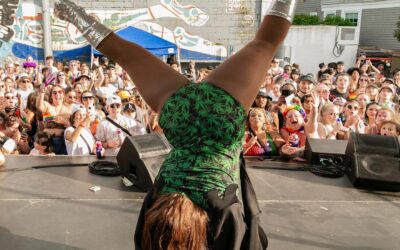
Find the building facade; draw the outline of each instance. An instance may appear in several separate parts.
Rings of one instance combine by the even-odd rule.
[[[92,14],[97,16],[103,23],[115,31],[128,26],[133,26],[174,43],[178,46],[181,55],[188,60],[202,58],[203,61],[220,61],[231,55],[252,39],[259,25],[261,14],[261,0],[224,0],[220,1],[206,0],[81,0],[77,2]],[[45,56],[43,50],[43,39],[44,35],[42,2],[46,0],[14,0],[9,2],[0,11],[1,22],[0,37],[0,62],[10,58],[22,60],[29,54],[33,55],[35,59],[40,60]],[[51,26],[52,48],[56,51],[63,51],[81,49],[88,43],[72,25],[52,17]],[[49,3],[53,5],[53,0]]]
[[[400,12],[400,0],[308,0],[306,1],[299,1],[297,12],[306,14],[317,15],[323,18],[332,15],[337,15],[354,23],[357,27],[358,31],[360,48],[366,48],[386,51],[387,50],[395,51],[400,49],[400,43],[393,35],[396,25],[399,20]]]

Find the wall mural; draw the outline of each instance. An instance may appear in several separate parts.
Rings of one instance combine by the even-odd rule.
[[[160,0],[160,3],[149,7],[127,11],[97,11],[94,13],[89,10],[87,11],[96,17],[104,24],[114,30],[118,30],[130,26],[138,28],[176,44],[180,48],[182,59],[198,58],[206,60],[223,60],[227,55],[227,51],[225,47],[188,32],[182,27],[176,26],[174,31],[151,21],[163,18],[171,18],[185,23],[191,26],[198,27],[206,25],[210,17],[196,6],[190,5],[183,6],[176,0]],[[1,4],[3,8],[1,9],[0,46],[0,61],[10,57],[24,58],[30,54],[36,59],[43,59],[43,20],[41,4],[41,0],[25,0],[23,1],[13,0]],[[76,55],[84,53],[83,49],[88,47],[86,41],[73,25],[62,21],[56,18],[52,18],[52,33],[53,49],[56,55],[62,55],[63,51],[75,51]]]

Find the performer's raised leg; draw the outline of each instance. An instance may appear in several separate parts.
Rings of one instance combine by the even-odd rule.
[[[248,44],[236,54],[231,57],[211,73],[205,80],[224,89],[234,97],[248,110],[251,106],[266,75],[272,59],[280,45],[286,36],[290,26],[295,7],[296,0],[281,0],[273,2],[271,9],[267,14],[262,22],[254,40]]]

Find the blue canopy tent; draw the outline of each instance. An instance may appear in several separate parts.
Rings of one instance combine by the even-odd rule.
[[[177,47],[175,44],[147,32],[131,26],[118,30],[116,33],[117,34],[124,39],[137,44],[143,47],[153,54],[159,57],[177,53]],[[95,49],[90,45],[87,45],[80,48],[69,50],[61,50],[53,51],[56,61],[73,60],[90,61],[92,52],[95,56],[103,55]],[[15,56],[21,58],[25,58],[29,55],[33,56],[34,60],[44,60],[44,49],[16,42],[13,45],[12,50]]]
[[[143,47],[150,52],[155,55],[159,57],[177,53],[177,47],[175,44],[161,38],[152,34],[137,28],[130,26],[119,30],[115,33],[122,38],[129,41],[139,45]],[[96,57],[102,55],[100,52],[93,48],[93,53]]]
[[[74,60],[86,61],[90,61],[91,45],[87,45],[83,47],[70,50],[57,50],[52,52],[54,56],[57,61]],[[27,58],[28,56],[32,56],[34,60],[44,61],[44,49],[17,42],[12,45],[12,51],[15,56],[19,58]]]

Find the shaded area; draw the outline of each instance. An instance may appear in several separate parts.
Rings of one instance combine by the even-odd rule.
[[[1,250],[24,250],[28,249],[33,250],[41,250],[45,249],[58,250],[66,250],[64,249],[73,250],[82,250],[84,249],[64,244],[40,240],[28,237],[26,237],[14,234],[4,227],[0,227],[0,234]]]

